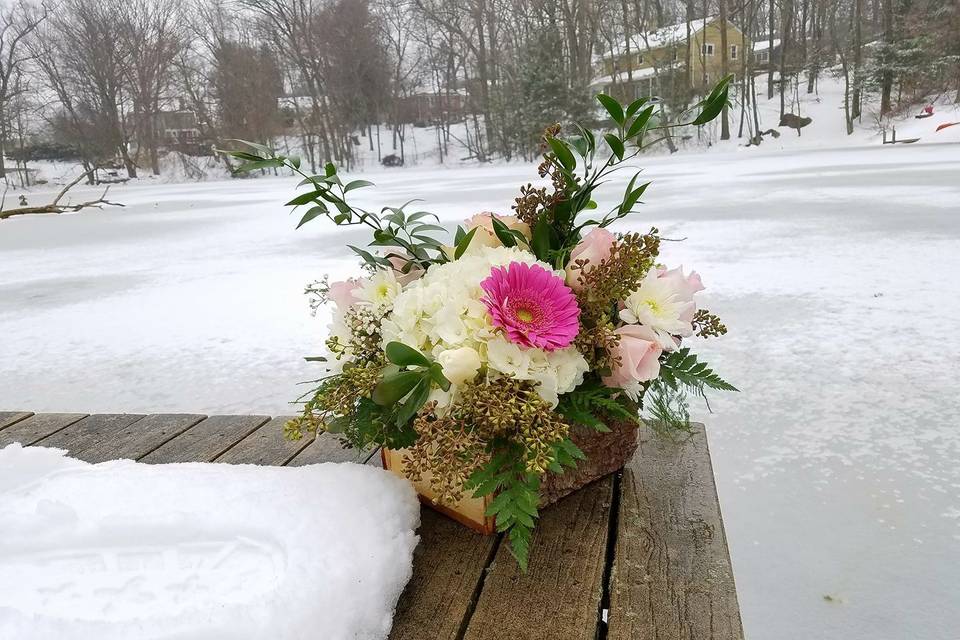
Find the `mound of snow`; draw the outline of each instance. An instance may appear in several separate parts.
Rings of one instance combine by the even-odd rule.
[[[322,638],[326,640],[387,638],[396,601],[411,574],[420,508],[409,484],[377,468],[353,464],[323,464],[293,468],[214,464],[145,465],[125,460],[92,465],[68,457],[63,450],[12,446],[0,450],[0,638],[38,639],[277,639]]]

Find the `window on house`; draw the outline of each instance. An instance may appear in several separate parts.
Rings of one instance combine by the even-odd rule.
[[[702,54],[706,56],[714,56],[714,45],[711,43],[703,43],[702,46]]]
[[[769,60],[769,53],[767,50],[763,50],[759,52],[757,58],[759,62],[765,62]]]
[[[730,59],[735,61],[738,57],[738,49],[737,45],[731,45],[730,48]]]

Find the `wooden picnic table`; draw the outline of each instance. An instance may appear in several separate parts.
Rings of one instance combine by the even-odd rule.
[[[703,425],[696,425],[689,437],[668,441],[643,427],[637,454],[621,474],[598,481],[544,510],[534,536],[528,574],[520,573],[501,536],[482,536],[426,508],[422,509],[421,540],[415,552],[413,576],[397,605],[391,640],[513,640],[667,640],[725,640],[742,638],[742,624]],[[345,449],[329,434],[296,442],[283,439],[282,426],[288,418],[256,415],[108,414],[0,412],[0,448],[14,442],[67,449],[73,457],[95,463],[123,457],[147,463],[206,462],[270,465],[294,465],[349,461],[379,465],[379,454]]]

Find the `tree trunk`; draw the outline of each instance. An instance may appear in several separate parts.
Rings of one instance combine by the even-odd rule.
[[[894,75],[888,60],[881,75],[881,98],[880,113],[882,117],[891,111],[891,95]],[[882,20],[883,24],[883,39],[884,43],[888,49],[893,46],[894,33],[893,28],[893,0],[883,0]],[[958,100],[960,100],[960,91],[958,91]]]
[[[779,86],[780,108],[780,117],[782,118],[785,113],[785,97],[787,68],[786,67],[793,13],[793,0],[784,0],[781,7],[782,15],[780,64],[779,65]]]
[[[693,0],[687,0],[686,7],[686,29],[685,52],[685,59],[687,82],[687,96],[692,95],[694,89],[692,75],[693,73],[691,49],[692,45],[692,32],[691,23],[693,19]]]
[[[767,96],[768,100],[773,98],[774,94],[774,83],[773,79],[774,71],[773,62],[774,48],[775,8],[775,0],[770,0],[768,8],[768,62],[767,85]],[[781,39],[781,58],[783,54],[783,42]]]
[[[727,11],[726,0],[719,0],[719,12],[721,44],[721,73],[724,78],[729,74],[728,60],[729,49],[728,44],[727,17]],[[721,140],[728,140],[730,137],[728,103],[725,101],[722,108],[721,117]]]
[[[861,85],[862,33],[862,4],[863,0],[854,0],[853,25],[854,34],[853,67],[853,89],[851,101],[851,118],[855,120],[860,117],[861,105]]]

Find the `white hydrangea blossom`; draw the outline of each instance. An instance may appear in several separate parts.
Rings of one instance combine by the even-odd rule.
[[[550,270],[550,265],[537,261],[533,255],[517,248],[481,247],[451,262],[431,267],[423,277],[409,284],[393,301],[393,311],[382,321],[381,332],[384,343],[398,341],[436,357],[452,349],[468,347],[477,352],[486,368],[488,377],[506,376],[511,378],[536,382],[539,395],[552,406],[556,406],[559,394],[570,392],[580,384],[589,367],[585,359],[573,346],[550,352],[535,348],[525,348],[508,341],[492,325],[486,308],[480,300],[484,294],[480,284],[490,273],[491,268],[517,262],[535,264]],[[444,407],[453,401],[454,393],[431,396]]]

